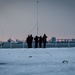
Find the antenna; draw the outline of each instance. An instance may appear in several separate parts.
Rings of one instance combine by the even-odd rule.
[[[37,1],[37,37],[38,35],[38,29],[39,31],[38,26],[38,0]]]

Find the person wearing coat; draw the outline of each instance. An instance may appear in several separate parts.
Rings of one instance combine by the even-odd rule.
[[[42,48],[42,43],[43,39],[41,35],[39,38],[39,48]]]
[[[43,36],[43,48],[46,48],[47,37],[45,33]]]
[[[35,39],[35,48],[38,48],[38,36],[35,36],[34,41]]]

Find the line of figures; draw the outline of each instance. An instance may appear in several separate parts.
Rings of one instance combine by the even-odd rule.
[[[33,39],[32,33],[30,36],[29,34],[27,38],[26,39],[26,43],[27,41],[28,48],[32,48],[32,43],[34,39],[35,43],[35,48],[42,48],[42,44],[43,44],[43,48],[46,48],[47,37],[45,33],[42,38],[42,36],[39,36],[41,37],[35,36]]]

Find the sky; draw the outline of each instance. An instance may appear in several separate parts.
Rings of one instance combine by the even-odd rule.
[[[21,40],[25,40],[28,35],[31,34],[32,34],[34,38],[37,34],[37,0],[0,0],[0,40],[6,40],[10,38],[14,39],[15,40],[16,38]],[[48,37],[48,39],[51,39],[51,37],[56,37],[58,40],[58,38],[63,39],[68,39],[75,38],[75,0],[38,0],[38,36],[43,36],[44,32]]]

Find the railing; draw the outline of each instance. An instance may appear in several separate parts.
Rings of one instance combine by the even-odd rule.
[[[57,47],[75,47],[75,41],[74,43],[70,42],[66,43],[62,42],[58,42],[52,43],[48,42],[46,45],[47,48],[50,48],[54,47],[52,48]],[[1,45],[0,44],[0,48],[27,48],[27,43],[25,42],[23,43],[19,44],[21,43],[5,43]],[[35,47],[35,43],[33,41],[32,48],[34,48]],[[43,43],[42,46],[43,48]]]

